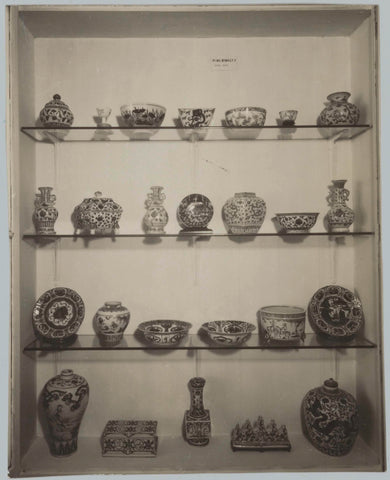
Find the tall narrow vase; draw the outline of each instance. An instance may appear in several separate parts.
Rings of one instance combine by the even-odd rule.
[[[148,193],[145,203],[147,211],[144,217],[144,222],[145,230],[147,234],[154,234],[156,235],[165,234],[164,228],[168,222],[168,214],[163,205],[163,201],[164,201],[166,197],[164,193],[162,193],[163,187],[159,186],[151,186],[152,193]]]
[[[58,217],[58,212],[54,205],[56,200],[56,196],[50,192],[54,189],[51,187],[46,186],[44,187],[39,187],[40,194],[36,194],[35,203],[35,208],[33,216],[34,226],[35,224],[36,233],[40,235],[49,234],[55,234],[54,224]]]
[[[348,232],[354,220],[354,211],[345,204],[348,201],[350,192],[344,186],[347,180],[342,180],[332,180],[333,185],[330,188],[330,193],[328,197],[328,201],[331,207],[327,214],[326,218],[330,232]]]
[[[74,373],[71,369],[61,370],[61,373],[48,381],[45,386],[43,392],[43,408],[47,418],[50,432],[50,449],[53,456],[67,456],[73,453],[77,450],[77,441],[80,424],[88,403],[89,395],[89,387],[87,381],[81,376]]]
[[[210,412],[204,408],[203,401],[203,391],[205,383],[205,379],[200,377],[195,377],[190,380],[189,384],[191,397],[191,402],[190,409],[185,411],[184,424],[184,434],[186,439],[191,445],[200,446],[208,445],[211,434],[211,429]]]

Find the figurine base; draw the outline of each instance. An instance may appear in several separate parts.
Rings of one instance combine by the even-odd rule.
[[[260,452],[273,450],[280,451],[291,451],[291,445],[289,442],[278,444],[274,444],[266,445],[268,444],[260,445],[256,445],[250,444],[246,445],[240,444],[236,444],[232,442],[231,445],[233,451],[260,451]]]
[[[200,235],[209,235],[213,233],[212,229],[205,228],[203,229],[192,229],[188,228],[190,229],[183,229],[179,231],[179,235],[195,235],[193,234]]]

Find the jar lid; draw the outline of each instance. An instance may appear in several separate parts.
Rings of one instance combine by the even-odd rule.
[[[336,381],[332,378],[325,380],[323,385],[325,390],[330,393],[336,393],[338,390],[338,382]]]
[[[67,104],[61,100],[61,96],[59,94],[55,94],[54,96],[53,94],[53,99],[46,103],[45,107],[59,107],[64,108],[70,110]]]

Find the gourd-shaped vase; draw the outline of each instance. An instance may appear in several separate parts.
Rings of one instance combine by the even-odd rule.
[[[94,319],[94,325],[99,337],[100,343],[104,346],[114,346],[120,343],[123,337],[124,331],[128,325],[130,318],[130,311],[118,301],[110,301],[105,303],[96,313]]]
[[[203,391],[205,383],[205,379],[200,377],[195,377],[190,380],[189,384],[191,399],[190,409],[185,411],[184,422],[184,435],[189,444],[197,446],[203,446],[208,445],[211,434],[211,423],[209,410],[204,409],[203,400]]]
[[[358,124],[360,113],[358,107],[353,104],[348,102],[348,98],[352,95],[348,92],[336,92],[328,95],[329,104],[322,111],[319,116],[319,124],[323,126],[352,125]]]
[[[332,180],[333,185],[330,188],[330,193],[327,199],[331,207],[326,216],[327,223],[331,232],[348,232],[350,227],[354,220],[354,211],[345,204],[349,198],[350,191],[344,187],[347,180]]]
[[[89,387],[87,381],[81,376],[74,373],[71,369],[62,370],[60,374],[54,377],[47,382],[43,390],[43,409],[48,421],[50,436],[50,445],[51,453],[55,456],[66,456],[74,453],[77,449],[78,434],[80,425],[89,400]]]
[[[58,217],[58,212],[54,205],[56,200],[56,196],[50,192],[54,189],[51,187],[46,187],[39,187],[40,194],[36,194],[35,203],[35,209],[33,215],[33,220],[37,234],[41,235],[50,234],[55,234],[54,224]]]
[[[151,186],[152,193],[147,193],[147,199],[145,203],[147,210],[143,220],[145,230],[147,234],[153,234],[158,235],[165,234],[164,228],[168,222],[168,214],[163,205],[163,201],[164,201],[166,197],[164,193],[162,193],[163,187],[159,186]]]
[[[317,449],[326,454],[333,456],[341,456],[347,454],[352,448],[357,436],[359,427],[358,416],[358,409],[356,400],[350,393],[338,388],[338,383],[331,378],[325,381],[322,386],[310,390],[304,397],[301,410],[303,430],[307,438]]]
[[[69,128],[73,123],[74,117],[68,105],[67,105],[61,100],[61,96],[58,94],[53,95],[53,100],[49,101],[40,112],[40,120],[44,128]]]
[[[263,199],[257,197],[255,193],[249,192],[243,192],[239,193],[235,193],[234,197],[227,200],[223,207],[222,211],[223,219],[226,225],[228,232],[234,234],[256,234],[262,226],[266,212],[266,205]]]

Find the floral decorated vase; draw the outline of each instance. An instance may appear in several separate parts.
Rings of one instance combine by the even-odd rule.
[[[101,345],[106,346],[114,346],[120,343],[123,338],[124,331],[128,325],[130,318],[130,311],[118,301],[107,301],[96,313],[94,319],[94,325],[99,337]]]
[[[347,180],[342,180],[332,180],[332,185],[330,188],[330,193],[327,198],[329,204],[331,208],[330,209],[325,217],[328,224],[328,227],[331,232],[348,232],[354,220],[354,211],[345,204],[349,200],[350,191],[344,187]]]
[[[310,390],[305,396],[302,402],[301,412],[303,428],[304,433],[310,442],[319,450],[327,455],[336,456],[340,456],[345,455],[351,451],[358,434],[359,426],[357,402],[351,394],[339,388],[336,381],[331,378],[324,382],[322,386]]]
[[[240,192],[242,193],[237,193],[224,204],[222,211],[223,219],[229,233],[234,234],[256,234],[262,226],[266,212],[266,205],[263,199],[257,197],[255,193],[249,192]]]
[[[145,230],[147,234],[151,234],[158,235],[166,233],[164,228],[167,224],[169,219],[168,214],[163,205],[163,203],[166,197],[164,193],[162,193],[163,187],[159,186],[151,186],[152,193],[148,193],[145,203],[147,210],[143,220]]]
[[[353,125],[357,124],[359,120],[360,114],[358,107],[353,104],[348,102],[348,98],[352,95],[348,92],[336,92],[329,95],[326,99],[330,102],[322,111],[319,116],[319,124],[322,126]]]
[[[55,235],[54,224],[58,217],[58,210],[54,207],[56,199],[55,195],[50,192],[54,189],[51,187],[39,187],[40,194],[36,194],[35,202],[35,207],[33,215],[33,220],[37,235]]]
[[[115,229],[119,229],[119,221],[123,210],[121,206],[114,202],[112,198],[102,197],[102,192],[95,192],[95,197],[84,199],[82,203],[75,208],[74,213],[76,229],[76,233],[80,233],[85,230],[91,233],[104,233],[108,231],[115,234]]]
[[[71,369],[62,370],[60,374],[54,377],[47,382],[43,390],[42,396],[43,402],[43,409],[48,422],[50,435],[50,448],[52,455],[61,457],[70,455],[77,450],[77,444],[79,428],[89,400],[89,387],[87,381],[81,376],[74,373]]]
[[[61,96],[59,94],[55,94],[52,100],[47,103],[41,111],[39,117],[43,127],[48,128],[69,128],[73,124],[74,118],[73,114],[68,106],[61,100]]]

